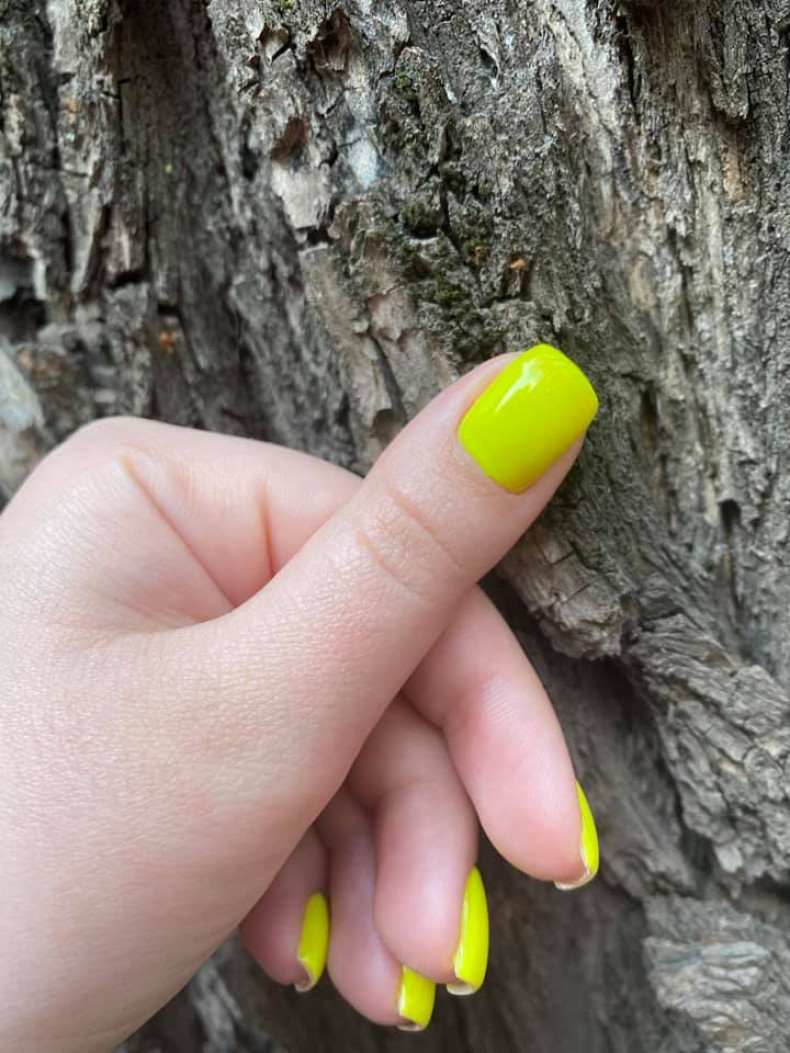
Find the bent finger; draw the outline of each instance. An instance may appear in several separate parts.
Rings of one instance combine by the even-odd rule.
[[[450,626],[406,684],[405,693],[419,711],[443,731],[454,764],[473,803],[486,834],[498,851],[513,865],[539,879],[554,881],[566,887],[576,887],[592,879],[598,868],[597,836],[589,807],[583,812],[571,761],[560,725],[540,680],[502,616],[481,590],[472,590],[457,609]]]
[[[435,997],[435,984],[402,965],[387,948],[375,926],[373,906],[376,875],[376,854],[371,821],[365,809],[347,789],[343,788],[331,801],[318,820],[317,827],[330,852],[330,883],[333,923],[329,954],[329,971],[336,989],[355,1009],[376,1023],[397,1026],[410,1030],[420,1030],[429,1024]]]
[[[424,976],[441,983],[455,983],[460,979],[452,968],[460,943],[464,890],[477,853],[477,821],[469,799],[450,760],[442,734],[401,698],[390,706],[366,742],[350,774],[349,785],[374,818],[377,863],[374,911],[377,929],[393,956]],[[478,988],[485,973],[488,950],[487,938],[477,946],[477,956],[465,981]]]

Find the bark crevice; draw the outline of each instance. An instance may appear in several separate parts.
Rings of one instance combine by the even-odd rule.
[[[526,883],[486,856],[500,921],[489,993],[471,1003],[440,1006],[433,1048],[746,1053],[782,1049],[790,1015],[785,979],[788,931],[790,676],[790,483],[783,469],[790,426],[789,107],[790,3],[539,0],[527,6],[502,0],[380,0],[0,0],[0,495],[10,495],[43,453],[81,424],[107,414],[132,413],[289,443],[364,471],[400,426],[455,375],[498,351],[549,339],[580,361],[602,395],[602,412],[581,459],[552,507],[504,563],[494,589],[555,698],[602,830],[603,880],[571,903]],[[232,944],[131,1049],[159,1040],[173,1049],[265,1049],[272,1033],[291,1049],[378,1049],[395,1044],[319,993],[312,1016],[263,983]],[[739,991],[735,1005],[723,1005],[728,983]]]

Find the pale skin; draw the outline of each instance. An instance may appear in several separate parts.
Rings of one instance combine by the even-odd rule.
[[[328,971],[340,994],[375,1023],[396,1025],[401,962],[439,983],[451,982],[465,878],[476,858],[478,823],[508,862],[537,879],[572,883],[582,876],[579,809],[572,763],[548,698],[506,623],[475,584],[534,521],[571,466],[579,441],[523,494],[510,494],[487,477],[456,440],[461,416],[504,363],[488,362],[443,392],[394,441],[365,480],[302,454],[269,445],[130,419],[103,422],[83,430],[43,461],[0,517],[0,853],[4,885],[0,909],[0,1047],[7,1053],[108,1051],[163,1005],[237,925],[265,972],[282,984],[304,979],[295,951],[306,897],[318,889],[329,893],[332,915]]]

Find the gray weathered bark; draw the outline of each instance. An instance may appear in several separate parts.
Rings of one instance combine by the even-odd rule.
[[[484,853],[493,909],[493,958],[487,990],[474,1000],[442,1000],[423,1050],[771,1053],[790,1048],[789,807],[790,476],[784,471],[790,415],[789,111],[790,3],[786,0],[465,0],[0,0],[0,490],[10,494],[44,451],[95,415],[126,412],[282,441],[364,470],[400,425],[453,376],[493,353],[548,338],[580,361],[602,395],[602,412],[578,465],[549,512],[506,562],[494,588],[557,704],[599,823],[604,863],[598,884],[569,898],[530,883]],[[325,988],[305,1003],[266,984],[239,950],[230,945],[128,1049],[264,1050],[272,1033],[289,1050],[380,1050],[412,1044],[360,1022]]]

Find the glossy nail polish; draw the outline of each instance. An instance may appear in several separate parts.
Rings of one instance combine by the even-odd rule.
[[[465,888],[462,910],[460,939],[453,961],[453,969],[457,982],[447,984],[447,990],[454,995],[467,995],[475,993],[483,983],[487,968],[489,945],[489,919],[485,890],[481,875],[477,867],[473,867],[468,876]]]
[[[539,344],[527,351],[504,368],[463,417],[458,433],[461,443],[486,474],[507,490],[517,493],[531,486],[586,430],[597,412],[598,402],[594,389],[582,371],[560,351],[546,344]]]
[[[594,879],[598,871],[599,865],[599,846],[597,832],[593,815],[586,797],[578,781],[576,786],[581,815],[582,827],[580,853],[584,871],[578,880],[568,883],[554,882],[557,888],[564,891],[572,890],[583,887]]]
[[[398,1025],[400,1030],[409,1031],[420,1031],[425,1029],[429,1024],[433,1011],[435,1000],[435,984],[431,981],[405,966],[402,969],[402,974],[397,1006],[398,1015],[402,1018],[402,1023]]]
[[[294,985],[299,992],[309,991],[317,984],[325,969],[329,939],[329,912],[326,897],[321,892],[311,895],[307,902],[303,918],[301,934],[297,952],[297,958],[305,973],[305,978]]]

